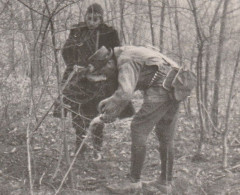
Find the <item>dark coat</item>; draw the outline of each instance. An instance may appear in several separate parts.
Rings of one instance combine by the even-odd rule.
[[[93,30],[88,29],[85,23],[81,23],[74,25],[71,30],[68,38],[63,48],[62,53],[63,58],[67,67],[64,73],[62,82],[64,83],[73,69],[73,65],[87,66],[87,59],[98,49],[103,45],[109,49],[120,45],[117,31],[111,27],[110,27],[105,24],[101,24],[97,29]],[[97,108],[98,103],[102,100],[112,95],[118,86],[117,78],[110,78],[106,81],[96,82],[98,83],[91,82],[86,79],[79,79],[77,73],[63,92],[66,98],[64,98],[64,103],[70,105],[73,110],[77,110],[79,108],[79,104],[81,104],[81,109],[82,114],[91,118],[95,117],[98,113]],[[122,112],[121,118],[130,116],[134,114],[134,109],[131,102],[128,107]],[[97,38],[98,36],[99,33],[99,38]]]
[[[67,67],[63,77],[63,81],[65,81],[72,70],[74,65],[86,66],[87,64],[87,59],[98,49],[103,45],[109,49],[120,45],[120,41],[119,40],[117,31],[111,27],[110,27],[105,24],[101,24],[97,29],[93,30],[89,30],[85,23],[81,21],[81,23],[74,25],[70,32],[69,36],[64,45],[62,51],[62,55],[64,60]],[[97,35],[99,33],[99,39]]]
[[[103,45],[109,49],[109,48],[113,48],[120,45],[120,41],[119,40],[117,31],[111,27],[110,27],[105,24],[101,24],[97,29],[93,30],[89,30],[85,23],[80,23],[78,24],[73,26],[73,27],[70,31],[69,37],[64,45],[62,52],[62,55],[65,62],[67,66],[71,66],[76,64],[78,65],[85,66],[87,62],[87,59],[99,48]],[[99,39],[97,42],[97,32],[99,32]]]

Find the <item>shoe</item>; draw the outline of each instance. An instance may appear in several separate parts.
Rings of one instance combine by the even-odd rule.
[[[141,191],[142,189],[142,183],[140,181],[136,182],[131,182],[133,181],[129,180],[122,183],[119,183],[106,186],[106,188],[110,193],[115,194],[125,194],[123,195],[130,194],[134,194]]]
[[[172,182],[162,181],[161,179],[157,179],[153,181],[148,181],[142,182],[143,184],[142,183],[143,187],[142,185],[144,191],[148,193],[146,194],[168,194],[168,195],[172,194]]]

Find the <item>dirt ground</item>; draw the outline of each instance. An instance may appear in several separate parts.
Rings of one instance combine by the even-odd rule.
[[[206,142],[205,141],[202,156],[195,157],[199,136],[199,129],[195,122],[197,118],[189,118],[181,109],[175,141],[175,157],[173,195],[235,195],[240,194],[240,147],[239,143],[235,144],[234,138],[238,138],[232,134],[229,140],[230,145],[229,152],[229,169],[224,171],[221,167],[222,153],[220,143],[222,138],[218,137]],[[103,194],[109,194],[104,186],[124,181],[129,170],[130,162],[130,132],[129,128],[131,119],[125,119],[106,126],[104,133],[103,159],[97,162],[93,161],[91,139],[87,140],[88,148],[84,159],[80,155],[74,165],[72,171],[72,186],[69,178],[64,184],[60,194],[76,194],[80,195]],[[32,178],[34,186],[34,194],[44,195],[55,194],[68,168],[68,166],[62,151],[62,134],[59,120],[49,116],[36,133],[34,133],[31,142],[31,152]],[[23,130],[14,130],[6,132],[0,136],[0,195],[21,195],[30,194],[27,157],[26,141],[26,137]],[[158,142],[153,132],[149,138],[148,142],[147,155],[142,175],[142,179],[147,181],[152,180],[158,176],[160,169],[160,164],[159,155],[157,150]],[[67,137],[70,153],[74,150],[74,145],[75,135],[68,118],[65,125],[67,130]],[[135,194],[152,194],[143,190]],[[137,107],[141,104],[137,99],[135,103]]]

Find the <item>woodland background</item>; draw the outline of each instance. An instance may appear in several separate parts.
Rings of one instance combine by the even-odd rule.
[[[50,107],[60,91],[59,82],[65,67],[61,54],[61,49],[68,35],[72,25],[82,21],[87,7],[92,3],[96,2],[101,4],[105,11],[105,22],[118,30],[122,45],[151,45],[174,60],[182,66],[189,68],[197,74],[197,86],[191,97],[182,104],[176,139],[175,185],[173,194],[240,194],[240,97],[239,81],[240,35],[240,0],[88,0],[0,0],[0,112],[0,194],[74,194],[97,194],[103,191],[102,186],[108,183],[117,182],[124,178],[129,168],[130,147],[129,128],[130,119],[126,119],[107,126],[105,130],[104,159],[96,163],[91,160],[91,144],[89,140],[89,155],[87,160],[78,159],[72,168],[65,183],[64,176],[72,159],[69,154],[74,148],[74,131],[71,126],[70,116],[61,120],[53,118]],[[152,179],[159,170],[159,160],[157,150],[157,142],[153,133],[149,140],[149,151],[143,174],[144,179]],[[140,94],[136,94],[134,101],[137,109],[141,103]]]

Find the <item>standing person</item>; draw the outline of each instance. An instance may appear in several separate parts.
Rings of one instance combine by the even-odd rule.
[[[98,108],[101,114],[101,118],[105,123],[113,122],[129,102],[133,96],[134,91],[139,90],[143,91],[143,103],[141,108],[134,117],[131,124],[131,137],[132,141],[131,150],[131,165],[129,179],[126,183],[107,186],[114,193],[116,192],[129,193],[131,190],[141,188],[140,178],[146,153],[146,140],[155,126],[155,131],[160,144],[159,149],[161,164],[161,174],[158,180],[154,182],[159,188],[159,190],[166,191],[168,185],[172,180],[173,161],[174,157],[173,144],[174,135],[178,112],[180,102],[188,96],[196,83],[196,77],[192,72],[182,69],[174,62],[160,53],[149,48],[133,46],[123,46],[121,47],[116,47],[111,51],[103,47],[98,50],[94,55],[90,57],[90,61],[100,61],[104,64],[98,72],[99,74],[107,75],[112,72],[117,71],[118,75],[118,88],[111,97],[105,99],[100,102]]]
[[[113,28],[106,25],[103,21],[103,9],[99,4],[95,3],[88,7],[84,18],[84,22],[74,25],[70,31],[70,34],[63,47],[62,54],[64,61],[67,66],[63,76],[62,84],[64,84],[70,74],[73,70],[74,65],[78,65],[83,67],[87,67],[87,59],[99,48],[104,45],[105,47],[109,49],[120,45],[120,43],[117,31]],[[97,109],[98,103],[103,99],[110,96],[114,92],[117,87],[117,82],[116,77],[107,78],[107,81],[95,82],[89,81],[88,79],[80,77],[81,76],[76,73],[63,92],[64,98],[64,103],[70,105],[72,116],[72,124],[76,131],[76,150],[78,149],[86,132],[85,132],[92,118],[93,118],[98,114]],[[94,154],[95,158],[98,158],[102,147],[103,131],[104,126],[99,124],[93,131],[93,136]],[[131,103],[126,110],[122,117],[127,117],[132,115],[134,111]],[[60,104],[55,102],[54,117],[60,117]],[[82,152],[84,152],[83,148]]]

